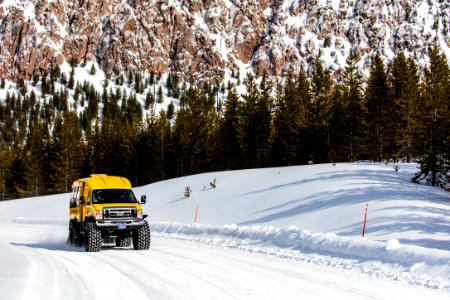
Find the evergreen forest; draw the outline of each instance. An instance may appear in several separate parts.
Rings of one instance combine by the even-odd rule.
[[[421,70],[415,61],[401,53],[387,66],[378,54],[373,58],[367,79],[363,80],[354,56],[350,55],[345,69],[339,74],[332,74],[317,58],[308,74],[288,75],[280,82],[275,82],[266,73],[261,76],[233,74],[233,80],[223,84],[197,87],[181,83],[176,74],[170,74],[163,84],[160,75],[128,74],[114,78],[115,86],[105,79],[101,93],[88,81],[81,82],[75,78],[73,68],[68,76],[57,67],[28,81],[19,80],[13,89],[6,86],[5,79],[1,80],[0,89],[5,91],[5,98],[0,100],[0,199],[5,199],[68,192],[74,180],[95,173],[128,177],[134,186],[186,175],[213,171],[308,164],[363,161],[386,162],[420,162],[420,168],[412,181],[448,188],[450,149],[450,72],[448,60],[437,47],[430,50],[429,63]],[[172,103],[160,112],[154,109],[155,103],[163,103],[165,97],[179,99],[179,106]],[[237,93],[236,81],[245,85],[245,93]],[[39,87],[39,95],[30,87]],[[89,71],[93,76],[96,70],[93,66]]]

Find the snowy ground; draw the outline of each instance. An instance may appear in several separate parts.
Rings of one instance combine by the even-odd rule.
[[[409,180],[416,167],[412,165],[400,165],[400,172],[395,172],[392,165],[356,164],[318,165],[202,174],[162,182],[134,189],[137,195],[146,194],[150,200],[144,208],[150,219],[153,237],[150,251],[136,251],[124,248],[105,248],[99,253],[86,253],[65,243],[67,234],[68,194],[0,202],[0,267],[0,294],[3,299],[122,299],[126,298],[161,299],[322,299],[450,299],[450,194],[439,189],[413,184]],[[366,238],[360,238],[366,202],[369,206]],[[184,198],[183,193],[187,185],[194,190],[190,198]],[[195,210],[198,205],[197,224],[193,224]],[[215,179],[217,187],[212,189],[209,183]]]

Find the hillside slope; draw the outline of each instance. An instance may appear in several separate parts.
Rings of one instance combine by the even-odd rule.
[[[284,228],[294,225],[298,228],[320,232],[331,232],[338,235],[356,238],[361,236],[365,205],[370,205],[366,235],[368,239],[384,241],[397,238],[400,242],[435,248],[450,250],[450,207],[449,194],[439,189],[410,183],[410,179],[417,168],[414,164],[401,164],[399,172],[395,172],[393,165],[363,164],[337,164],[334,168],[331,164],[224,172],[203,174],[156,183],[136,189],[137,194],[146,194],[150,200],[149,211],[151,221],[163,221],[189,223],[193,221],[195,209],[199,206],[198,223],[220,226],[226,224],[236,224],[240,226],[272,226]],[[183,193],[186,186],[190,186],[193,191],[191,197],[185,199]],[[217,188],[212,189],[209,183],[215,179]]]

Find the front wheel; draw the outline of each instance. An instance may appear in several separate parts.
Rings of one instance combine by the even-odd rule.
[[[97,228],[96,224],[92,222],[88,222],[87,224],[86,222],[86,239],[85,248],[86,252],[99,252],[101,248],[102,242],[102,238],[100,229]]]
[[[145,221],[143,226],[137,229],[133,232],[133,246],[135,250],[147,250],[150,248],[151,238],[150,228],[147,222]]]

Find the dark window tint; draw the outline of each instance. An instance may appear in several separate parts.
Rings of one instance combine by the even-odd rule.
[[[137,201],[132,191],[133,190],[119,189],[105,189],[103,190],[94,190],[92,193],[92,201],[94,204],[111,203],[137,203]]]

